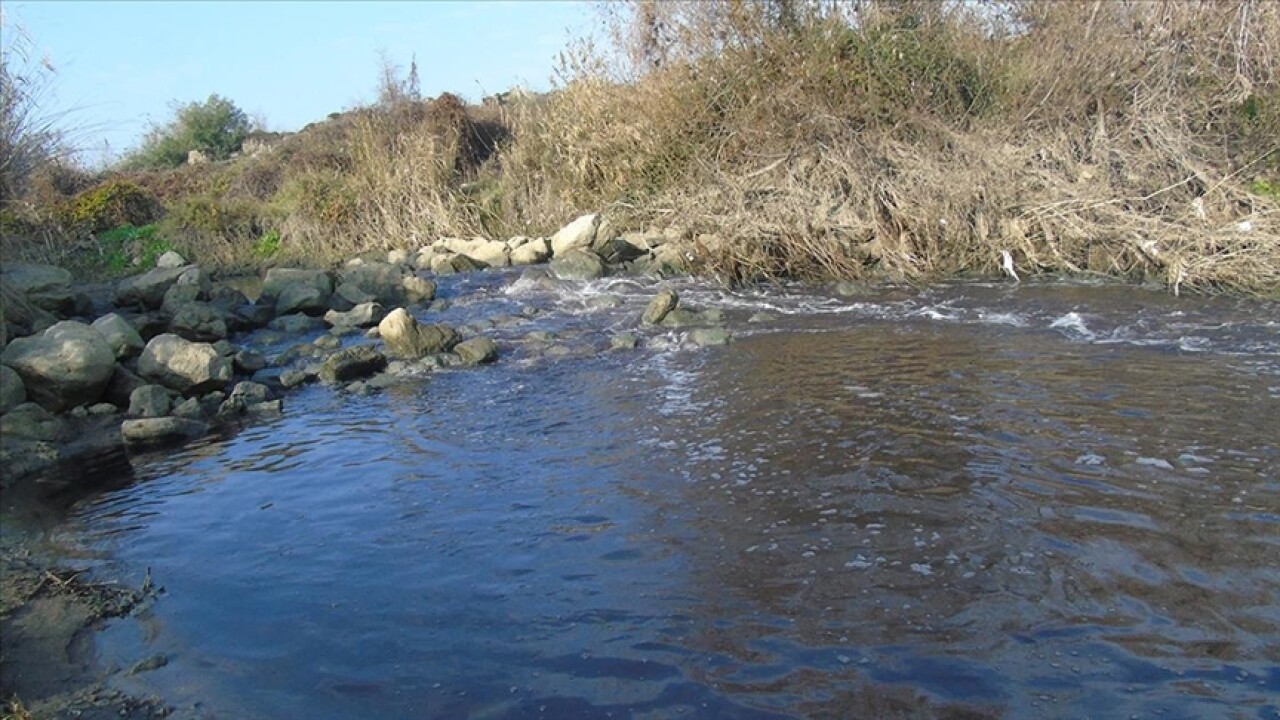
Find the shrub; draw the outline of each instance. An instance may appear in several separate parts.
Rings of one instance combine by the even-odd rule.
[[[125,225],[143,226],[161,217],[162,209],[153,195],[132,182],[120,179],[111,179],[79,193],[59,207],[58,216],[65,229],[75,234],[97,232]]]
[[[99,251],[107,269],[116,272],[132,268],[148,269],[154,267],[160,256],[174,249],[171,243],[160,234],[158,227],[154,224],[138,227],[126,225],[101,233],[97,236]]]
[[[125,166],[136,169],[165,167],[177,167],[187,162],[189,151],[196,150],[205,153],[210,159],[222,160],[239,150],[246,136],[252,128],[248,116],[230,101],[215,94],[202,103],[194,102],[176,107],[173,119],[166,125],[153,127],[144,138],[142,145],[125,159]]]
[[[65,114],[47,112],[41,107],[52,83],[54,69],[47,61],[37,62],[33,59],[33,46],[23,27],[14,25],[8,17],[0,17],[0,34],[6,38],[0,45],[0,208],[9,207],[27,191],[29,181],[38,170],[68,155],[69,150],[63,133],[59,126]]]

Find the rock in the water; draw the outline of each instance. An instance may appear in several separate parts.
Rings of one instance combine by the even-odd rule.
[[[190,342],[174,334],[162,334],[152,339],[145,348],[139,361],[139,373],[143,377],[185,394],[202,394],[224,387],[232,377],[232,362],[230,358],[221,356],[210,344]]]
[[[637,347],[639,341],[637,336],[633,333],[629,332],[624,332],[612,337],[610,341],[610,345],[612,349],[633,349]]]
[[[387,357],[371,345],[360,345],[342,350],[327,358],[320,372],[320,378],[327,382],[342,382],[363,378],[380,371],[387,365]]]
[[[698,328],[691,331],[690,336],[690,340],[696,345],[705,347],[707,346],[726,345],[731,341],[732,337],[727,329],[716,327],[710,328]]]
[[[52,326],[38,336],[15,339],[0,356],[0,360],[21,375],[27,397],[54,412],[64,411],[76,406],[95,403],[101,398],[115,369],[115,354],[102,334],[90,326],[76,321],[63,321]]]
[[[555,233],[550,240],[550,246],[554,257],[559,257],[570,250],[579,248],[590,247],[596,236],[601,220],[600,216],[596,214],[587,214],[579,217]]]
[[[325,322],[320,318],[302,314],[291,314],[275,318],[268,323],[268,328],[288,334],[304,334],[325,328]]]
[[[291,369],[280,373],[279,378],[280,385],[288,390],[302,385],[313,379],[313,376],[303,371]]]
[[[605,265],[598,255],[586,248],[573,248],[560,253],[556,253],[550,265],[552,272],[559,278],[563,280],[587,280],[596,279],[604,276],[606,271]]]
[[[546,238],[536,238],[514,246],[510,253],[508,258],[511,265],[529,265],[541,263],[550,259],[552,253]]]
[[[415,275],[409,275],[404,278],[402,282],[406,302],[413,303],[429,302],[434,298],[436,290],[436,285],[430,281]]]
[[[317,288],[304,285],[291,285],[284,288],[276,299],[275,309],[276,315],[281,315],[300,312],[315,315],[321,314],[327,310],[331,295]]]
[[[471,365],[478,365],[492,362],[498,358],[498,348],[494,341],[486,337],[477,337],[460,343],[453,348],[453,352],[461,358],[464,364]]]
[[[672,290],[663,290],[656,295],[647,306],[642,318],[643,324],[654,325],[660,323],[673,310],[677,308],[679,301],[678,294]]]
[[[177,268],[156,268],[140,275],[125,279],[118,284],[115,294],[115,303],[119,306],[130,306],[145,309],[158,309],[162,306],[166,292],[179,280],[187,268],[178,266]]]
[[[156,262],[156,267],[163,268],[175,268],[185,266],[187,262],[184,257],[175,251],[167,251],[160,256]]]
[[[26,394],[25,387],[21,378],[16,371],[5,365],[0,365],[0,414],[6,413],[26,401]]]
[[[187,302],[177,309],[169,326],[169,331],[194,342],[213,342],[224,339],[228,333],[227,322],[221,310],[205,302]]]
[[[431,261],[431,271],[437,275],[449,275],[474,271],[482,269],[484,266],[465,254],[452,254],[450,255],[435,255]]]
[[[346,268],[342,272],[342,286],[347,286],[344,291],[348,297],[355,295],[357,291],[371,300],[388,305],[399,305],[405,302],[403,280],[410,273],[404,265],[378,262],[367,262],[358,266]]]
[[[245,381],[236,384],[231,393],[221,403],[217,411],[218,415],[222,417],[242,415],[271,400],[271,390],[265,385],[257,382]]]
[[[267,366],[266,358],[261,354],[251,350],[240,350],[233,355],[233,368],[236,373],[247,375],[251,375],[263,369]]]
[[[387,313],[382,305],[376,302],[366,302],[357,305],[347,312],[341,312],[334,310],[328,311],[323,318],[330,326],[369,327],[377,325]]]
[[[134,356],[142,350],[145,344],[141,336],[133,326],[118,314],[112,313],[99,318],[92,323],[92,327],[102,334],[112,348],[117,359],[124,359]]]
[[[443,325],[423,325],[402,308],[397,308],[385,317],[378,325],[380,336],[393,355],[414,359],[430,354],[449,351],[461,341],[459,333],[453,328]]]
[[[480,244],[466,254],[474,260],[489,267],[506,267],[512,264],[509,256],[510,250],[505,242],[497,241],[488,241]]]
[[[162,386],[151,384],[137,388],[131,395],[127,413],[135,417],[147,418],[168,416],[171,410],[172,399],[168,390]]]
[[[330,297],[334,289],[333,278],[325,271],[288,268],[271,268],[267,273],[263,280],[262,297],[274,305],[277,315],[300,311],[320,315],[327,310]]]
[[[160,417],[125,420],[121,426],[122,437],[128,446],[136,448],[147,448],[177,445],[202,436],[208,431],[207,424],[198,420],[179,417]]]

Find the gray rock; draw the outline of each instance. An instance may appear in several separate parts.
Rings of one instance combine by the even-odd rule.
[[[634,333],[628,332],[624,332],[612,337],[610,341],[610,345],[612,349],[633,349],[637,347],[639,342],[638,338]]]
[[[604,276],[606,272],[606,267],[598,255],[588,249],[576,247],[560,253],[556,253],[550,265],[552,273],[557,277],[563,280],[587,280],[596,279]]]
[[[368,327],[375,326],[386,316],[386,311],[381,304],[374,302],[365,302],[354,306],[351,310],[344,312],[333,310],[328,311],[324,317],[325,322],[333,326],[360,327]]]
[[[67,431],[66,421],[53,415],[48,411],[36,403],[27,402],[18,405],[0,417],[0,435],[7,441],[16,438],[35,441],[55,442],[63,438]]]
[[[5,365],[0,365],[0,414],[4,414],[26,401],[26,393],[24,384],[17,372]]]
[[[246,375],[251,375],[265,368],[267,364],[266,358],[259,353],[249,350],[241,350],[233,355],[233,369],[236,373]]]
[[[618,295],[607,294],[590,298],[587,302],[586,305],[589,310],[596,311],[611,309],[623,306],[624,302]]]
[[[125,279],[118,284],[115,294],[115,303],[119,306],[129,306],[147,309],[158,309],[162,306],[166,292],[172,287],[187,269],[179,266],[178,268],[156,268],[140,275]]]
[[[477,271],[485,267],[468,256],[461,254],[454,254],[450,255],[435,255],[431,261],[431,270],[434,274],[442,276]]]
[[[204,407],[198,398],[187,398],[173,407],[172,414],[176,417],[197,420],[202,420],[207,417]]]
[[[216,352],[221,356],[226,357],[232,357],[239,349],[237,345],[226,339],[222,339],[211,343]]]
[[[397,308],[385,317],[378,326],[381,339],[385,342],[389,351],[399,357],[414,359],[430,354],[449,351],[461,341],[459,333],[453,328],[443,325],[422,325],[402,308]]]
[[[64,315],[75,314],[83,309],[85,298],[74,288],[72,274],[63,268],[48,265],[5,262],[0,278],[5,287],[18,293],[25,297],[27,301],[39,309]]]
[[[698,312],[684,308],[677,308],[667,313],[667,314],[659,324],[666,327],[682,327],[708,324],[705,318]]]
[[[765,312],[760,312],[752,315],[748,320],[749,323],[765,323],[774,322],[777,318],[772,314]]]
[[[505,242],[497,241],[487,241],[479,244],[465,254],[480,263],[489,267],[506,267],[512,264],[509,255],[511,250]]]
[[[170,417],[148,418],[125,420],[121,426],[121,434],[127,446],[134,448],[149,448],[178,445],[202,436],[208,431],[207,424],[198,420],[172,416]]]
[[[118,314],[112,313],[99,318],[92,323],[92,327],[102,334],[112,349],[117,360],[129,358],[139,353],[145,347],[145,342],[137,331],[131,324]]]
[[[333,350],[341,347],[342,342],[340,338],[331,334],[318,336],[312,343],[315,347],[327,350]]]
[[[401,305],[406,301],[403,283],[405,277],[409,275],[409,271],[403,265],[381,262],[368,262],[358,266],[346,268],[342,271],[342,285],[347,287],[348,297],[355,295],[357,290],[370,300],[389,305]]]
[[[690,340],[696,345],[705,347],[710,346],[726,345],[731,342],[732,337],[729,331],[723,328],[715,327],[710,328],[696,328],[690,332]]]
[[[119,407],[128,408],[133,391],[147,383],[123,365],[117,363],[115,367],[111,378],[103,395],[103,399]]]
[[[156,267],[163,268],[176,268],[186,265],[187,261],[178,253],[174,251],[169,251],[162,254],[156,261]]]
[[[406,302],[413,304],[432,301],[434,297],[437,289],[435,283],[415,275],[409,275],[404,278],[402,282]]]
[[[387,364],[387,357],[375,348],[367,345],[360,345],[342,350],[327,358],[320,372],[320,378],[327,382],[342,382],[364,378],[385,368]]]
[[[601,217],[596,214],[587,214],[579,217],[555,233],[550,240],[550,246],[553,256],[558,258],[570,250],[589,247],[595,239],[597,231],[601,223]]]
[[[345,311],[364,303],[371,303],[377,301],[377,297],[365,291],[355,284],[343,282],[339,284],[330,300],[330,305],[333,310]]]
[[[187,283],[176,282],[164,294],[161,309],[171,315],[177,312],[182,306],[202,299],[202,294],[198,285]]]
[[[642,323],[649,325],[655,325],[662,322],[667,315],[678,307],[679,299],[678,294],[672,290],[662,290],[649,303],[642,317]]]
[[[291,313],[306,313],[312,315],[319,315],[327,310],[331,294],[314,287],[299,284],[285,287],[276,298],[275,311],[277,315],[283,315]]]
[[[494,341],[485,337],[477,337],[457,344],[452,351],[459,356],[464,364],[471,365],[485,364],[495,361],[498,355],[498,348]]]
[[[303,371],[290,369],[280,373],[279,380],[281,386],[287,389],[298,387],[312,380],[315,377]]]
[[[111,403],[103,402],[91,405],[87,408],[89,416],[96,417],[103,417],[115,414],[119,412],[119,408]]]
[[[163,334],[149,341],[139,360],[139,372],[141,376],[187,395],[202,394],[225,386],[232,377],[232,362],[230,358],[220,356],[212,346],[206,343],[191,342],[173,334]]]
[[[27,397],[53,412],[64,411],[76,406],[95,403],[102,397],[115,367],[115,354],[103,335],[88,325],[74,321],[63,321],[49,328],[39,335],[13,340],[0,356],[0,362],[14,369],[22,379]]]
[[[236,384],[231,393],[221,402],[217,411],[217,415],[222,417],[242,415],[248,413],[251,409],[271,400],[271,391],[266,385],[249,381],[244,381]]]
[[[323,329],[325,325],[324,321],[319,318],[301,314],[291,314],[275,318],[268,324],[268,328],[290,335],[303,334]]]
[[[296,286],[311,287],[323,294],[326,298],[333,293],[334,287],[333,278],[325,271],[317,270],[286,268],[271,268],[264,277],[261,293],[263,297],[275,299],[279,297],[287,288]]]
[[[169,391],[162,386],[153,384],[139,387],[132,393],[127,411],[130,416],[147,418],[168,416],[172,408],[172,399]]]
[[[546,262],[552,255],[550,246],[545,238],[536,238],[514,247],[511,251],[508,258],[511,265],[531,265]]]
[[[169,325],[170,332],[195,342],[214,342],[225,338],[228,333],[227,322],[221,310],[205,302],[189,302],[182,305],[175,313]]]

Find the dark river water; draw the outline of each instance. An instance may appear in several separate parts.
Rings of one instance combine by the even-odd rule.
[[[683,330],[640,328],[637,318],[656,289],[650,281],[532,282],[511,272],[445,280],[440,294],[454,304],[434,317],[455,324],[483,322],[504,353],[495,366],[437,371],[363,397],[316,385],[287,396],[283,418],[175,452],[136,459],[134,483],[77,504],[55,539],[95,558],[101,571],[138,582],[148,569],[165,592],[139,621],[115,622],[97,637],[99,658],[123,667],[160,652],[169,664],[116,682],[131,690],[158,693],[185,711],[217,718],[1280,718],[1280,305],[1239,300],[1182,298],[1130,288],[1070,285],[961,285],[875,292],[853,299],[792,287],[734,293],[686,281],[676,284],[686,305],[722,311],[736,341],[727,347],[693,348]],[[639,349],[610,351],[609,336],[637,331]]]

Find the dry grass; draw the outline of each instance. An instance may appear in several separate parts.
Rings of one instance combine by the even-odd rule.
[[[639,0],[604,5],[608,47],[583,44],[565,51],[559,89],[544,98],[513,94],[506,104],[466,108],[450,94],[427,102],[407,99],[337,115],[282,142],[275,153],[141,180],[168,203],[177,246],[203,261],[252,262],[264,231],[281,234],[279,260],[330,261],[371,249],[419,246],[442,236],[545,235],[581,212],[602,211],[617,230],[659,228],[690,243],[701,270],[738,282],[773,277],[856,277],[873,273],[917,281],[960,273],[997,273],[1003,252],[1011,253],[1020,273],[1100,274],[1135,279],[1160,278],[1170,289],[1280,295],[1280,220],[1276,194],[1249,192],[1256,180],[1280,187],[1280,4],[1258,0],[1136,0],[957,2],[910,0],[702,0],[691,2]]]

